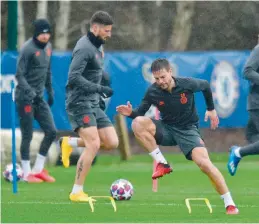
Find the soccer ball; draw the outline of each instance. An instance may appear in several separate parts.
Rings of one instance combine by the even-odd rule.
[[[111,196],[116,200],[128,200],[132,197],[133,193],[133,187],[131,183],[127,180],[123,179],[119,179],[119,180],[114,181],[111,186],[110,189]]]
[[[6,181],[11,182],[13,181],[13,176],[12,172],[13,168],[13,164],[10,164],[6,165],[6,167],[3,173],[3,175]],[[18,181],[22,179],[23,175],[23,171],[20,165],[16,163],[17,180]]]

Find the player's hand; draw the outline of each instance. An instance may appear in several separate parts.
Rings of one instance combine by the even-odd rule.
[[[100,93],[101,96],[105,98],[108,98],[112,96],[113,95],[113,91],[110,87],[106,86],[101,86]]]
[[[116,111],[121,114],[125,116],[130,116],[132,112],[132,106],[128,100],[127,105],[120,105],[116,107]]]
[[[215,109],[211,111],[209,111],[207,110],[205,114],[205,120],[204,118],[205,122],[207,122],[209,117],[210,121],[211,129],[215,130],[218,126],[219,122],[219,119],[216,111]]]
[[[30,89],[26,89],[28,90],[25,90],[25,93],[28,98],[33,102],[34,99],[37,95],[34,90]]]

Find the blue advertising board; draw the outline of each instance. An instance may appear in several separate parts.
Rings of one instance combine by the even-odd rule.
[[[171,52],[158,52],[154,53],[136,52],[107,52],[105,55],[105,70],[110,74],[114,91],[114,94],[109,101],[107,111],[108,116],[114,121],[114,116],[116,113],[116,106],[130,101],[134,107],[138,106],[147,88],[153,81],[150,69],[152,61],[158,58],[167,58],[170,62],[176,76],[184,76],[205,79],[210,82],[213,93],[216,109],[220,118],[220,127],[244,127],[247,122],[246,100],[249,89],[249,83],[243,77],[242,71],[245,63],[250,53],[249,51],[220,51],[216,52],[183,52],[179,53]],[[55,100],[52,109],[56,126],[58,130],[71,130],[65,109],[65,87],[67,80],[69,67],[71,59],[71,52],[54,52],[52,58],[52,77],[55,94]],[[0,79],[1,93],[1,128],[11,128],[11,81],[16,79],[14,77],[16,70],[17,52],[2,52],[1,57],[1,75]],[[195,97],[197,110],[200,117],[200,127],[209,127],[209,124],[204,122],[204,115],[206,108],[204,99],[202,93],[197,93]],[[131,119],[127,119],[127,124],[130,129]],[[147,113],[152,116],[154,108]],[[17,128],[19,125],[19,120],[16,118],[17,124]],[[39,127],[35,121],[35,129]]]

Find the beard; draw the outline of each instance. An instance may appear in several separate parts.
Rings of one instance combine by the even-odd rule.
[[[163,89],[167,89],[168,88],[168,84],[163,84],[159,86],[161,87],[159,88]]]
[[[106,40],[105,40],[99,36],[97,36],[96,39],[97,43],[101,45],[106,43]]]
[[[103,44],[106,42],[99,36],[95,36],[90,30],[87,34],[87,35],[89,39],[92,43],[92,44],[98,48]]]

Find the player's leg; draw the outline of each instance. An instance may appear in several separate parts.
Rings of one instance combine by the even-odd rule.
[[[243,147],[240,147],[237,151],[237,153],[239,153],[241,158],[242,158],[249,155],[259,155],[259,140],[256,142]]]
[[[84,151],[81,154],[77,164],[75,179],[73,187],[69,197],[71,201],[80,202],[87,202],[89,199],[88,195],[84,193],[83,188],[84,183],[87,175],[89,171],[93,160],[100,147],[100,141],[98,133],[96,119],[92,109],[85,108],[81,108],[80,112],[84,112],[84,114],[77,114],[77,110],[73,109],[67,110],[68,116],[73,130],[79,134],[80,138],[84,141],[85,147]]]
[[[95,109],[97,125],[99,136],[100,138],[101,148],[108,150],[117,148],[119,143],[118,137],[115,129],[112,123],[108,117],[104,112],[104,111],[99,108],[97,108]]]
[[[232,146],[230,149],[229,159],[227,164],[228,170],[231,176],[234,176],[237,170],[239,162],[240,162],[243,157],[250,155],[259,155],[259,141],[258,141],[242,147],[236,146]]]
[[[224,178],[220,172],[212,163],[210,159],[206,148],[202,139],[198,128],[195,124],[185,129],[179,129],[172,126],[172,132],[176,141],[182,152],[183,152],[187,159],[192,160],[196,163],[203,173],[204,173],[208,176],[216,190],[221,196],[224,200],[225,206],[227,209],[227,214],[235,214],[239,211],[236,208],[224,179]]]
[[[229,151],[229,155],[228,164],[227,163],[228,170],[231,176],[234,176],[237,170],[238,166],[239,163],[244,156],[250,155],[254,155],[259,154],[259,149],[258,145],[259,139],[259,110],[251,110],[253,111],[249,111],[249,119],[246,130],[246,135],[247,141],[252,144],[242,147],[236,146],[232,146]]]
[[[47,154],[52,143],[55,140],[56,136],[56,129],[51,111],[48,104],[43,100],[42,101],[38,101],[35,110],[34,116],[35,118],[38,122],[41,128],[44,132],[44,137],[41,143],[40,147],[39,152],[37,155],[35,163],[33,168],[33,172],[36,176],[44,181],[49,182],[55,182],[55,178],[49,175],[46,169],[44,169]]]
[[[73,148],[71,149],[72,151],[74,147],[75,148],[85,147],[84,141],[79,137],[72,137],[68,136],[64,136],[59,139],[60,148],[61,147],[69,147]]]
[[[70,166],[70,157],[72,153],[81,154],[82,150],[84,150],[85,146],[84,142],[80,137],[76,137],[64,136],[60,138],[59,137],[58,143],[61,153],[61,160],[64,167],[67,168]],[[93,162],[94,165],[96,162],[96,156]],[[101,147],[102,149],[103,145],[101,142]]]
[[[136,138],[141,145],[149,152],[149,154],[157,163],[158,164],[155,171],[152,176],[153,180],[163,176],[168,173],[172,172],[172,169],[168,163],[160,150],[158,144],[167,145],[172,145],[170,141],[169,143],[166,139],[167,134],[167,130],[163,127],[161,121],[154,121],[147,117],[142,116],[138,116],[140,117],[135,118],[132,123],[132,129]],[[170,138],[173,139],[173,137]]]
[[[253,143],[259,140],[259,110],[252,110],[247,112],[249,113],[249,118],[246,130],[246,138],[249,143]]]
[[[100,137],[101,143],[102,141],[101,148],[108,150],[115,149],[118,147],[119,142],[117,134],[114,127],[112,126],[108,126],[110,127],[103,127],[99,129],[98,128],[98,132]]]
[[[77,163],[76,175],[75,178],[74,185],[72,191],[70,195],[70,199],[71,201],[80,202],[88,201],[88,195],[83,192],[83,186],[87,175],[90,170],[92,162],[98,151],[100,147],[100,141],[97,128],[96,126],[92,126],[88,127],[82,127],[78,129],[78,133],[80,137],[84,140],[85,145],[85,149],[81,155]]]
[[[217,169],[211,161],[208,154],[207,149],[204,147],[197,147],[192,150],[191,156],[192,160],[196,163],[201,170],[203,172],[208,176],[216,190],[221,196],[221,197],[224,201],[225,207],[227,211],[227,214],[238,214],[238,209],[237,209],[227,186],[224,178],[220,171]]]
[[[104,149],[114,149],[118,147],[118,137],[116,132],[110,120],[104,112],[99,108],[95,108],[94,110],[96,115],[96,119],[101,145],[100,147]],[[62,153],[62,162],[64,166],[65,167],[69,167],[69,158],[73,150],[79,147],[85,147],[85,144],[82,138],[72,137],[64,137],[60,138],[59,143]]]
[[[85,147],[83,140],[81,138],[65,136],[59,139],[58,142],[60,148],[61,154],[61,160],[63,164],[64,167],[67,168],[70,166],[70,156],[73,151],[74,148]],[[79,140],[80,140],[81,146],[79,146],[78,141]]]
[[[31,183],[39,183],[43,181],[33,176],[31,172],[30,157],[30,144],[32,139],[33,131],[33,107],[32,103],[29,103],[17,102],[17,109],[19,117],[20,124],[20,128],[22,137],[20,149],[21,157],[21,162],[24,175],[23,179],[28,182]]]

